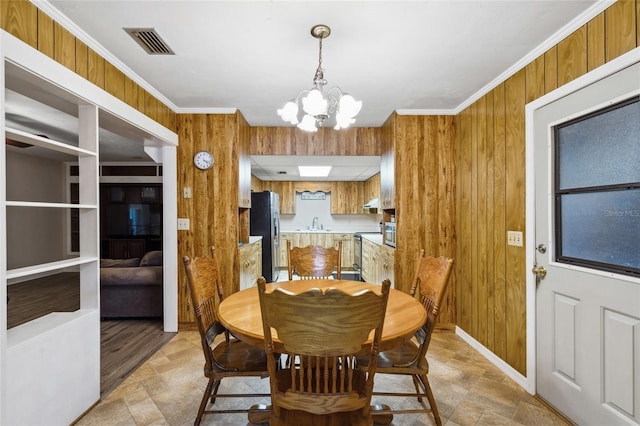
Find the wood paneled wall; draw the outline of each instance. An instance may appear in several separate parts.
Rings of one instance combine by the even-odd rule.
[[[455,223],[455,132],[453,116],[412,116],[398,115],[394,113],[390,120],[395,136],[395,209],[398,239],[395,254],[395,288],[409,293],[412,278],[416,269],[419,252],[423,248],[428,255],[453,258],[455,262],[465,262],[456,258]],[[451,328],[456,324],[456,278],[454,273],[451,277],[441,308],[438,320],[440,327]]]
[[[239,211],[239,138],[246,134],[248,125],[239,112],[235,114],[178,114],[178,131],[180,139],[177,157],[179,194],[185,186],[192,188],[192,199],[178,198],[178,218],[190,218],[190,229],[186,231],[178,231],[178,252],[180,260],[178,278],[178,319],[181,329],[190,328],[184,324],[195,321],[182,260],[183,256],[200,257],[209,255],[209,246],[215,246],[225,293],[230,294],[239,290],[239,254],[237,249],[240,239],[239,218],[243,216]],[[212,168],[204,171],[194,167],[192,160],[195,153],[201,150],[208,150],[214,155],[214,164]]]
[[[455,257],[455,269],[439,322],[452,321],[522,374],[526,374],[525,249],[506,245],[506,230],[525,230],[525,160],[524,105],[566,83],[638,46],[640,38],[640,0],[620,0],[453,118],[396,116],[396,154],[396,184],[399,245],[397,249],[396,283],[405,282],[414,270],[414,256],[423,245],[430,252]],[[241,116],[177,115],[28,1],[4,0],[0,2],[0,24],[2,28],[180,135],[178,188],[193,187],[193,200],[179,200],[179,217],[191,218],[191,231],[179,231],[179,255],[204,255],[212,243],[221,249],[224,279],[230,286],[237,281],[238,204],[236,142]],[[256,127],[249,130],[252,155],[381,155],[378,128],[354,128],[338,132],[326,128],[313,135],[288,127]],[[199,172],[189,166],[196,149],[210,149],[216,157],[215,167],[208,172]],[[193,322],[193,317],[183,273],[179,273],[179,322]],[[454,137],[455,147],[449,143]]]
[[[30,2],[25,0],[1,0],[0,5],[0,26],[4,30],[63,65],[94,84],[173,131],[176,131],[176,114],[153,96],[60,25]]]
[[[525,268],[525,249],[506,245],[506,230],[525,231],[525,104],[530,102],[636,47],[640,38],[640,0],[620,0],[530,63],[456,116],[456,221],[457,243],[455,270],[457,280],[456,299],[458,326],[522,374],[526,374],[526,306],[525,283],[528,272]],[[531,236],[524,235],[525,246]]]
[[[369,156],[381,155],[380,147],[378,141],[379,128],[351,128],[338,131],[330,128],[321,128],[315,133],[306,132],[294,127],[252,127],[250,131],[251,136],[250,155],[304,155]]]

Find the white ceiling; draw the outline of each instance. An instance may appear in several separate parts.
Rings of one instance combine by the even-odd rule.
[[[275,111],[301,90],[310,88],[318,60],[318,41],[310,35],[311,26],[321,23],[331,26],[332,33],[323,43],[323,66],[329,87],[337,85],[364,103],[355,125],[361,127],[379,127],[393,111],[410,114],[456,114],[506,76],[546,50],[549,40],[556,39],[595,10],[604,8],[603,2],[594,0],[428,1],[182,1],[156,0],[134,1],[99,1],[35,0],[36,5],[65,25],[77,36],[178,113],[228,113],[238,109],[252,126],[284,126]],[[153,28],[174,52],[174,56],[148,55],[122,28]],[[291,166],[280,162],[279,167]]]

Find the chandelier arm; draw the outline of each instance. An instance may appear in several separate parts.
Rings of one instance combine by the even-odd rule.
[[[326,96],[328,101],[328,114],[332,114],[336,111],[339,104],[340,99],[343,95],[342,90],[338,86],[334,86],[328,91]]]

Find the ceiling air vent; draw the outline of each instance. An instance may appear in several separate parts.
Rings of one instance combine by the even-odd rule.
[[[149,55],[174,55],[174,53],[156,32],[154,28],[123,28]]]

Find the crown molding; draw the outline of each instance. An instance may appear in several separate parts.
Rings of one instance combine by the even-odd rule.
[[[456,115],[457,113],[455,109],[398,109],[394,111],[399,115]]]
[[[236,108],[178,108],[176,112],[183,114],[234,114],[239,110]]]
[[[597,2],[558,31],[552,35],[509,68],[502,73],[455,108],[455,114],[458,114],[520,70],[571,34],[616,2],[616,0],[598,0]]]
[[[51,5],[48,0],[30,0],[35,6],[61,25],[88,46],[121,71],[135,82],[170,108],[174,112],[180,109],[176,105],[145,80],[137,74],[105,48],[56,8]]]
[[[594,4],[563,27],[498,76],[453,109],[398,109],[394,111],[400,115],[457,115],[469,106],[520,70],[575,31],[615,3],[617,0],[597,0]],[[210,114],[234,114],[238,108],[179,108],[172,102],[112,54],[58,10],[50,4],[48,0],[29,0],[36,6],[53,19],[64,27],[146,90],[164,103],[175,113]]]

